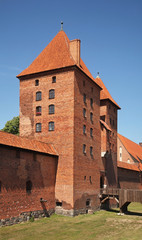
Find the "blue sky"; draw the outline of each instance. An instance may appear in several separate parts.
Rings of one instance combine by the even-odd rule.
[[[60,21],[64,22],[63,28],[70,40],[77,38],[81,39],[81,57],[94,77],[100,72],[100,76],[114,99],[120,105],[121,109],[118,114],[118,129],[119,133],[138,143],[142,140],[142,123],[141,125],[142,115],[141,107],[142,101],[142,0],[90,0],[86,1],[82,0],[74,0],[70,1],[60,0],[49,1],[45,0],[0,0],[0,87],[1,91],[0,98],[0,129],[4,127],[6,121],[11,119],[15,116],[19,115],[19,80],[15,77],[30,64],[53,38],[57,34],[60,29]]]

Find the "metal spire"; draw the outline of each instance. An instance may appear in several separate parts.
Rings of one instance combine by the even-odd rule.
[[[63,30],[63,21],[61,21],[61,30]]]

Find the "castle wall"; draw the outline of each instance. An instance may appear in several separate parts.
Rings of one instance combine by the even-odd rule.
[[[6,146],[0,145],[0,219],[14,217],[24,212],[37,211],[42,211],[46,213],[54,211],[55,206],[55,185],[57,166],[57,158],[55,157],[30,151]],[[40,198],[48,201],[41,204]],[[31,180],[31,183],[27,182]]]
[[[21,136],[34,137],[45,142],[52,143],[57,151],[59,155],[58,164],[58,168],[56,182],[56,201],[61,203],[64,209],[73,209],[73,159],[74,123],[74,70],[67,70],[55,71],[51,72],[43,76],[38,75],[34,78],[32,78],[20,81],[20,132]],[[36,92],[41,90],[42,94],[42,101],[36,101]],[[49,100],[49,90],[55,89],[55,98]],[[36,106],[42,106],[42,112],[40,116],[36,116]],[[54,114],[49,114],[49,105],[54,103],[55,109]],[[42,125],[41,132],[36,132],[35,127],[39,121]],[[54,122],[54,131],[49,131],[48,123],[52,121]],[[37,78],[39,81],[39,86],[35,86],[35,81]],[[56,83],[52,82],[54,75],[56,78]],[[28,96],[27,102],[25,103],[26,96]]]
[[[100,184],[100,179],[99,164],[101,160],[101,151],[100,146],[101,146],[100,123],[100,90],[96,84],[83,74],[79,71],[75,71],[75,100],[74,129],[74,137],[75,135],[74,142],[74,208],[81,212],[85,212],[91,209],[96,210],[99,206],[99,201],[98,197]],[[87,152],[83,153],[83,144],[87,145],[86,146],[86,151]],[[86,109],[86,117],[83,116],[83,109]],[[93,117],[92,122],[90,118],[90,113],[92,113]],[[92,127],[92,137],[90,134],[90,130]],[[92,157],[90,151],[90,147],[92,147]],[[84,101],[84,93],[86,96],[86,101]],[[83,128],[85,125],[85,132],[83,132]],[[91,107],[91,101],[93,102]]]

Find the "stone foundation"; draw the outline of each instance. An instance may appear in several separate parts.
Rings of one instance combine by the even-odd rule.
[[[51,215],[56,211],[53,209],[51,209],[47,211],[41,210],[28,212],[24,212],[22,213],[18,216],[5,219],[0,219],[0,227],[5,226],[9,226],[23,222],[29,221],[32,217],[35,219],[46,217],[50,217],[50,215]]]
[[[69,216],[74,217],[72,216],[76,216],[80,214],[92,214],[96,211],[100,210],[100,208],[85,208],[79,209],[73,210],[75,209],[67,210],[66,210],[61,207],[56,207],[55,209],[55,213],[59,215]]]

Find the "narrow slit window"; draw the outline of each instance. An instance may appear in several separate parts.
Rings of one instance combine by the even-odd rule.
[[[83,100],[86,105],[86,94],[83,95]]]
[[[86,134],[86,125],[83,125],[83,134]]]
[[[83,117],[86,118],[86,110],[87,109],[83,108]]]
[[[87,145],[83,144],[83,154],[86,154],[86,146]]]
[[[94,129],[90,128],[90,136],[93,137],[93,130]]]
[[[90,101],[90,105],[92,109],[93,107],[93,99],[91,97]]]
[[[93,113],[91,111],[90,116],[90,121],[93,122]]]

